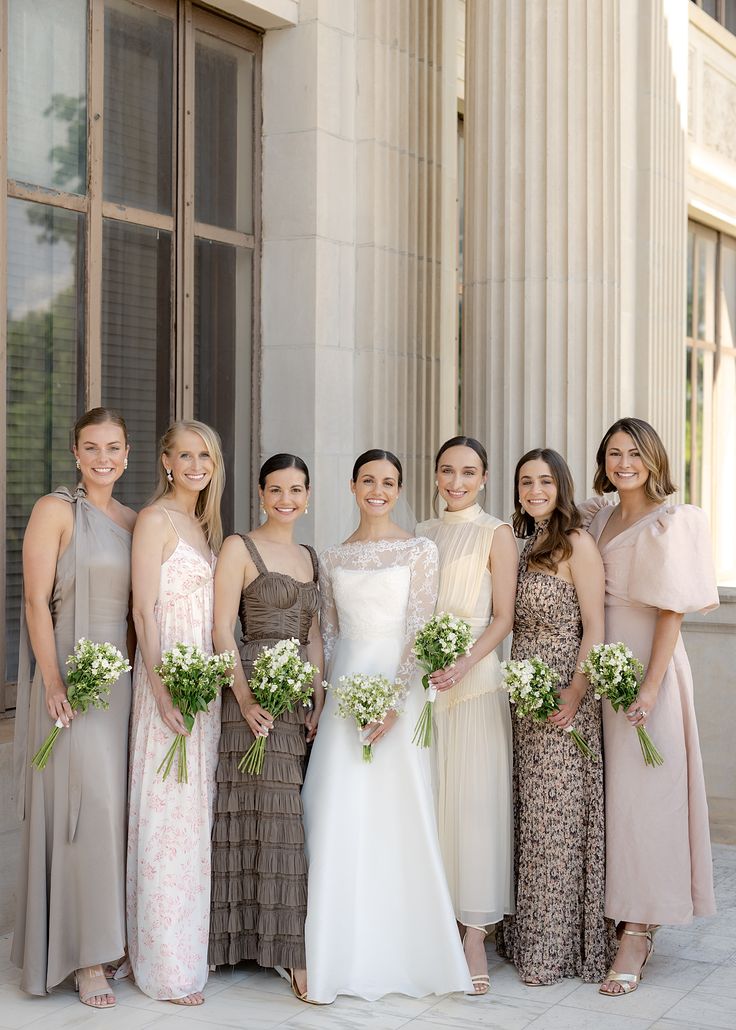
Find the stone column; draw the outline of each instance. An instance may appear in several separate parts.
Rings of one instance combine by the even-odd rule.
[[[581,498],[590,488],[595,450],[606,426],[626,413],[649,419],[661,432],[678,473],[682,465],[684,412],[685,194],[684,118],[687,75],[687,5],[668,0],[526,0],[467,0],[465,118],[466,159],[462,419],[465,430],[487,441],[492,465],[488,507],[499,514],[510,512],[514,464],[525,449],[545,444],[559,450],[568,460]]]
[[[370,445],[394,449],[406,463],[408,498],[420,515],[427,511],[431,492],[431,458],[441,433],[453,432],[456,418],[455,391],[456,111],[454,88],[455,0],[302,0],[298,27],[267,33],[264,43],[262,453],[298,449],[315,469],[314,524],[305,531],[321,546],[336,540],[350,522],[352,501],[347,486],[353,456]]]

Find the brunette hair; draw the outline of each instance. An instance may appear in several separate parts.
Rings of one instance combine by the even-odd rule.
[[[671,477],[668,455],[661,439],[653,427],[646,421],[631,417],[626,417],[618,420],[607,430],[596,453],[596,470],[593,482],[594,491],[600,495],[606,493],[615,492],[616,488],[607,477],[605,469],[606,453],[611,438],[618,432],[624,432],[632,438],[639,451],[643,464],[650,473],[644,488],[649,500],[660,503],[678,490]]]
[[[484,474],[488,472],[488,459],[486,449],[477,439],[463,435],[459,435],[449,439],[442,444],[435,457],[434,468],[435,473],[437,473],[442,455],[449,449],[456,446],[467,446],[479,456]],[[432,501],[432,508],[435,514],[438,514],[439,489],[436,485]]]
[[[522,467],[529,461],[540,460],[547,464],[557,489],[556,506],[549,518],[546,535],[539,548],[529,558],[529,566],[556,574],[560,563],[569,560],[574,550],[568,536],[575,530],[581,527],[582,521],[574,499],[574,483],[568,466],[563,457],[555,450],[548,448],[535,448],[523,455],[517,463],[514,476],[514,512],[511,520],[516,537],[526,538],[534,534],[536,524],[533,517],[524,510],[521,504],[519,492],[519,478]]]
[[[126,445],[129,445],[127,427],[124,419],[120,413],[113,409],[105,407],[96,407],[89,410],[79,417],[71,430],[72,447],[78,446],[79,436],[84,429],[90,426],[111,423],[122,430]]]
[[[177,436],[184,431],[193,431],[201,437],[208,450],[214,466],[211,480],[200,493],[195,508],[195,514],[213,551],[218,552],[222,543],[223,535],[220,507],[221,499],[225,483],[225,470],[220,438],[217,432],[209,426],[196,420],[180,420],[171,425],[161,439],[159,444],[158,467],[159,482],[149,504],[166,497],[171,491],[172,487],[167,478],[162,459],[164,454],[170,455],[174,448]]]
[[[310,477],[309,470],[303,459],[296,455],[285,453],[278,453],[267,459],[260,468],[258,479],[259,487],[263,490],[265,487],[267,478],[270,473],[284,469],[291,468],[296,468],[304,474],[306,488],[308,489],[310,485]]]
[[[403,469],[399,458],[391,452],[383,449],[373,448],[364,452],[356,459],[353,467],[351,479],[355,482],[361,468],[369,462],[384,460],[389,462],[396,468],[398,475],[398,485],[400,489],[403,484]]]
[[[488,471],[488,459],[485,447],[476,439],[468,436],[460,435],[449,439],[443,443],[436,454],[434,466],[435,472],[437,472],[441,457],[445,451],[456,446],[465,446],[470,448],[477,454],[481,461],[484,473]]]

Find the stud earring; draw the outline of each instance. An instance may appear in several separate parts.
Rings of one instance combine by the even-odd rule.
[[[481,484],[479,488],[479,492],[484,490],[485,488],[485,484]]]
[[[126,457],[124,460],[124,464],[123,466],[124,470],[127,470],[128,466],[128,460]]]
[[[172,469],[167,468],[166,471],[166,477],[169,483],[169,484],[173,483],[173,473]]]
[[[81,468],[81,464],[79,459],[77,457],[76,462],[76,466],[77,470],[80,470]]]

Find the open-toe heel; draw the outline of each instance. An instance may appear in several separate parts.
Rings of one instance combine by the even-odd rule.
[[[479,997],[488,993],[490,986],[490,977],[488,973],[475,975],[470,974],[470,978],[474,988],[473,992],[465,992],[467,997]],[[462,941],[463,951],[465,946],[465,940],[469,929],[479,930],[483,935],[483,942],[489,934],[485,926],[467,924],[463,936]]]
[[[624,929],[622,935],[646,938],[648,946],[647,952],[638,974],[628,973],[619,973],[612,967],[609,971],[599,989],[599,993],[605,996],[612,997],[623,996],[636,990],[643,976],[644,970],[654,951],[654,934],[660,926],[654,924],[643,931],[636,931]],[[622,989],[618,991],[604,990],[604,984],[609,982],[619,984]]]

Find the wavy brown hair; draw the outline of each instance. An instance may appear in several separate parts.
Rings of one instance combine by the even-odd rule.
[[[616,488],[608,478],[605,469],[607,448],[613,435],[619,432],[624,432],[632,438],[639,451],[643,463],[649,472],[644,488],[648,498],[654,502],[661,503],[678,490],[671,477],[668,456],[663,443],[655,429],[646,421],[631,417],[626,417],[618,420],[606,431],[596,454],[596,470],[593,482],[594,491],[600,495],[605,493],[616,492]]]
[[[529,558],[529,567],[556,574],[560,563],[569,560],[574,550],[569,539],[570,534],[582,525],[581,517],[574,500],[574,483],[569,469],[563,457],[551,448],[536,448],[529,451],[520,458],[517,464],[514,477],[514,509],[512,524],[516,537],[527,538],[535,533],[536,524],[534,518],[525,511],[521,504],[519,493],[519,480],[521,468],[529,461],[540,460],[547,464],[557,489],[556,507],[549,518],[546,536],[538,549]]]
[[[200,493],[196,503],[195,516],[201,525],[208,543],[214,552],[218,554],[223,538],[220,504],[225,482],[225,470],[220,438],[217,432],[209,426],[196,420],[181,420],[172,424],[161,439],[159,445],[158,474],[158,484],[149,504],[167,496],[173,489],[168,481],[162,459],[164,454],[170,455],[174,449],[177,437],[182,431],[192,431],[199,435],[206,446],[214,466],[211,480]]]

